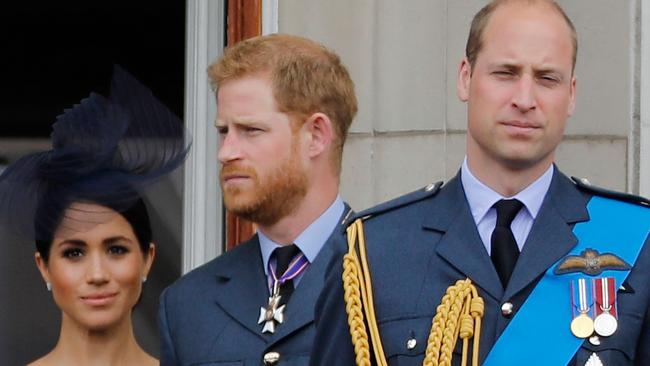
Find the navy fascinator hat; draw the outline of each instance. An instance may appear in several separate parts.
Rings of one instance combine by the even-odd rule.
[[[190,139],[186,137],[182,121],[154,96],[150,90],[121,68],[115,65],[108,99],[94,93],[60,115],[53,126],[51,150],[26,156],[9,165],[0,176],[0,225],[31,241],[51,241],[53,234],[62,221],[63,216],[73,202],[95,203],[123,213],[140,206],[142,190],[181,165],[189,151]],[[96,219],[90,214],[82,227]],[[83,219],[84,215],[74,215],[75,220]]]

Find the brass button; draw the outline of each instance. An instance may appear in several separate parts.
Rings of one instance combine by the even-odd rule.
[[[510,317],[512,314],[514,310],[514,308],[513,304],[509,302],[506,302],[502,304],[501,308],[501,312],[504,317]]]
[[[264,366],[265,365],[270,366],[275,365],[277,364],[280,358],[280,354],[277,352],[269,352],[263,355]]]
[[[417,340],[415,338],[411,338],[407,340],[406,346],[408,350],[412,350],[416,347],[417,343]]]

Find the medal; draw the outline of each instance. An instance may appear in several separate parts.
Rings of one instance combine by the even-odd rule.
[[[271,296],[269,297],[267,306],[260,307],[260,312],[258,324],[264,323],[262,333],[269,333],[273,334],[275,331],[276,324],[282,324],[284,320],[284,312],[286,305],[279,306],[280,300],[280,288],[285,282],[293,279],[302,273],[308,267],[309,261],[302,253],[292,260],[284,274],[279,279],[270,261],[268,266],[270,275],[269,279]]]
[[[581,314],[574,318],[571,324],[571,331],[576,337],[581,338],[586,338],[590,336],[594,331],[594,323],[592,319],[587,315],[585,313],[581,313]]]
[[[276,282],[271,296],[269,299],[268,305],[265,307],[261,307],[258,323],[259,324],[265,323],[262,330],[263,333],[274,333],[275,329],[275,323],[281,324],[284,320],[284,316],[283,312],[286,305],[278,306],[281,297],[279,294],[279,284],[280,283]]]
[[[616,332],[617,326],[617,320],[614,316],[607,312],[604,312],[595,318],[594,323],[594,328],[597,334],[601,336],[606,337],[610,336]]]
[[[578,338],[587,338],[593,334],[594,330],[594,323],[589,313],[591,308],[591,295],[585,279],[581,278],[577,280],[577,286],[575,286],[575,281],[571,283],[572,295],[572,305],[574,313],[574,317],[570,325],[571,332]],[[577,310],[578,315],[575,315]],[[578,301],[576,302],[576,297]]]
[[[597,334],[604,337],[612,336],[617,329],[617,320],[614,314],[615,314],[616,295],[614,290],[614,278],[608,278],[594,279],[594,288],[596,296],[596,301],[597,305],[596,310],[597,315],[594,321],[594,328]]]

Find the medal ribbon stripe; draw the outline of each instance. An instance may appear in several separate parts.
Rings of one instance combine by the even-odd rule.
[[[615,281],[612,279],[608,279],[608,286],[607,286],[609,297],[610,295],[610,302],[609,302],[611,306],[610,312],[613,316],[617,317],[617,311],[616,306],[617,302],[616,300],[617,296],[616,287]]]
[[[580,295],[580,305],[579,309],[581,313],[588,313],[591,308],[593,303],[590,290],[587,286],[584,277],[578,280]]]
[[[616,306],[614,280],[613,278],[607,277],[593,280],[593,284],[596,294],[596,303],[595,310],[597,314],[594,320],[594,325],[595,331],[598,335],[606,337],[610,336],[615,333],[618,326],[615,310]]]
[[[591,288],[591,286],[587,286],[587,281],[583,278],[581,278],[576,281],[571,282],[572,296],[572,302],[574,310],[574,316],[581,314],[585,314],[592,317],[591,311],[594,303]]]
[[[616,292],[615,283],[614,278],[608,277],[606,278],[602,278],[594,279],[594,283],[595,295],[597,306],[595,306],[595,314],[599,315],[607,309],[610,314],[616,317]]]
[[[485,361],[484,366],[510,366],[519,365],[523,359],[528,366],[566,365],[581,346],[584,340],[573,335],[569,329],[572,318],[570,299],[568,293],[571,281],[586,277],[580,273],[557,275],[552,271],[564,258],[548,270],[492,348]],[[602,197],[594,196],[587,205],[590,221],[576,224],[573,231],[579,242],[568,255],[579,255],[584,250],[590,248],[595,249],[602,253],[610,252],[614,253],[628,263],[634,264],[650,232],[650,209],[640,206]],[[629,270],[610,270],[604,269],[602,277],[612,277],[617,289],[629,275]],[[539,352],[540,349],[554,350],[552,352]]]
[[[271,274],[273,282],[270,286],[270,290],[272,293],[275,284],[281,285],[288,281],[293,279],[301,274],[307,268],[309,264],[308,260],[302,252],[293,260],[289,264],[288,268],[282,276],[278,279],[274,268],[269,261],[269,271]]]
[[[596,305],[594,310],[595,316],[599,315],[603,312],[603,308],[607,306],[608,298],[607,300],[607,295],[605,291],[603,291],[603,279],[599,278],[593,280],[593,285],[596,301]]]

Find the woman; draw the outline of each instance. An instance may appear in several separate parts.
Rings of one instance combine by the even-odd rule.
[[[155,365],[159,362],[140,347],[134,336],[131,314],[140,296],[155,255],[149,218],[141,194],[143,188],[182,164],[188,148],[183,138],[182,123],[152,96],[150,91],[121,69],[115,68],[109,99],[94,94],[60,116],[53,127],[53,150],[28,156],[9,166],[0,177],[0,222],[36,242],[35,262],[62,315],[59,339],[53,350],[30,365]]]
[[[151,240],[151,231],[145,218],[147,213],[141,200],[137,205],[122,214],[107,207],[92,203],[74,202],[66,211],[51,241],[39,241],[38,249],[35,256],[37,265],[52,294],[57,305],[62,311],[62,322],[59,340],[54,349],[44,357],[36,361],[31,365],[89,365],[93,363],[119,365],[158,365],[157,360],[145,352],[135,340],[131,322],[131,311],[137,302],[154,258],[155,248]],[[132,223],[127,219],[131,216],[139,216],[140,227],[136,228],[137,222]],[[82,228],[89,222],[93,224],[88,229]]]

